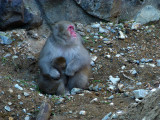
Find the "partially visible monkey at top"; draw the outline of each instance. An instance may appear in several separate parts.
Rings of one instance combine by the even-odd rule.
[[[61,95],[66,93],[67,92],[72,90],[72,88],[79,88],[86,89],[88,85],[88,78],[90,70],[90,57],[88,52],[84,47],[82,43],[82,40],[79,34],[75,32],[75,28],[74,24],[68,21],[61,21],[57,23],[56,23],[53,29],[53,31],[49,37],[40,53],[39,63],[40,71],[40,78],[38,82],[40,86],[41,84],[44,92],[50,94],[50,93],[61,94]],[[59,71],[56,66],[57,62],[52,62],[58,60],[56,59],[61,58],[65,59],[65,63],[66,65],[63,71],[65,72],[63,72]],[[64,88],[59,86],[55,89],[47,89],[50,88],[54,88],[55,83],[57,87],[57,81],[61,81],[59,85],[64,85]],[[43,88],[42,86],[43,86],[44,82],[45,84]],[[57,89],[58,87],[62,89]]]

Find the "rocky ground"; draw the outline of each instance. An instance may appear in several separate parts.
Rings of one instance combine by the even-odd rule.
[[[89,79],[90,85],[88,90],[73,89],[72,94],[68,96],[58,96],[41,94],[36,84],[38,78],[39,70],[37,65],[38,55],[39,52],[50,32],[45,25],[36,30],[32,30],[28,31],[24,30],[16,30],[5,32],[0,32],[0,64],[1,68],[0,77],[0,119],[9,120],[34,120],[39,112],[40,106],[43,101],[47,101],[51,106],[52,109],[50,119],[59,120],[94,120],[120,119],[134,120],[134,114],[126,117],[116,118],[120,115],[126,112],[125,108],[132,103],[138,104],[140,106],[141,101],[148,93],[149,95],[159,87],[160,73],[160,30],[160,21],[141,26],[141,25],[133,22],[133,20],[122,24],[104,23],[96,23],[85,26],[79,23],[76,23],[77,27],[77,31],[81,34],[85,42],[85,46],[88,50],[92,58],[91,67],[92,65],[92,71]],[[132,109],[135,114],[141,112],[135,110],[141,108],[138,107]],[[158,120],[157,114],[149,120]],[[135,119],[144,118],[143,113]],[[4,45],[5,42],[8,45]],[[144,120],[148,120],[146,117]]]

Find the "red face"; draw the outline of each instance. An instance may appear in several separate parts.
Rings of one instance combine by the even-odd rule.
[[[74,26],[70,25],[69,25],[67,30],[70,32],[71,37],[77,37],[76,32],[74,30]]]

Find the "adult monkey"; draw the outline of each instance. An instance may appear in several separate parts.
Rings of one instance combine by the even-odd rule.
[[[90,58],[89,54],[85,48],[83,47],[82,42],[80,35],[75,32],[75,27],[73,23],[66,21],[61,21],[57,23],[56,23],[53,29],[53,31],[46,42],[40,54],[39,65],[42,77],[43,76],[48,76],[53,79],[60,79],[60,74],[58,70],[54,67],[51,64],[53,60],[59,57],[64,57],[66,61],[66,65],[65,74],[68,78],[68,82],[66,86],[68,90],[69,89],[70,90],[75,87],[84,89],[87,87],[88,83],[88,77],[90,69]]]

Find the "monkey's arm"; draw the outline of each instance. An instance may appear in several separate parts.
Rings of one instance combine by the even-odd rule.
[[[85,67],[90,65],[90,58],[88,54],[84,55],[83,53],[83,55],[79,55],[74,58],[74,59],[69,62],[66,68],[65,74],[68,76],[74,76],[75,72],[76,72]]]
[[[57,69],[53,68],[51,64],[51,62],[47,61],[48,60],[44,57],[45,58],[41,58],[39,61],[39,66],[41,71],[43,75],[48,76],[54,79],[59,79],[60,78],[60,74]]]

